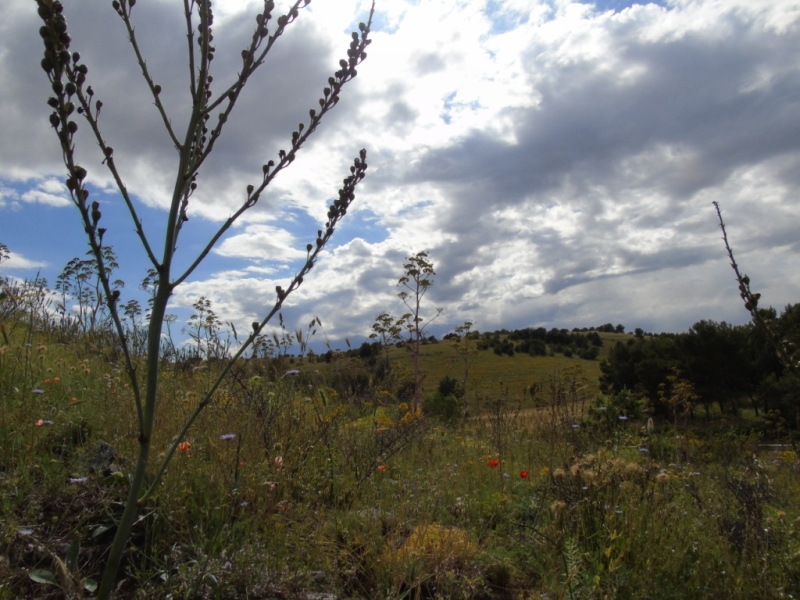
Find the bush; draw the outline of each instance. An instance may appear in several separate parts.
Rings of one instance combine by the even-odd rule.
[[[443,396],[453,395],[458,398],[462,398],[464,394],[464,390],[459,381],[447,375],[440,379],[438,386],[438,393]]]
[[[427,416],[439,419],[445,422],[452,423],[459,419],[462,413],[462,404],[458,397],[452,394],[445,395],[438,391],[426,399],[425,406],[425,413]]]
[[[610,397],[599,394],[594,403],[589,409],[586,424],[591,427],[608,434],[624,424],[630,419],[640,419],[642,415],[643,400],[626,389],[622,391]]]

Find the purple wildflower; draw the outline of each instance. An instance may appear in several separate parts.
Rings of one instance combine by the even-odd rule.
[[[234,433],[228,433],[226,434],[220,435],[219,439],[224,441],[228,441],[232,440],[236,438],[236,434]]]

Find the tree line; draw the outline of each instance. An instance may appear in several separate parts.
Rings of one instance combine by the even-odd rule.
[[[703,320],[696,323],[685,333],[636,337],[617,343],[601,364],[600,388],[603,393],[614,394],[626,389],[644,397],[654,414],[668,414],[668,409],[660,399],[659,390],[665,380],[676,374],[693,383],[699,404],[708,415],[715,405],[723,413],[736,414],[743,406],[751,406],[757,415],[762,412],[784,427],[797,428],[798,424],[795,407],[799,390],[796,381],[787,374],[785,365],[780,361],[764,330],[751,324],[736,326],[723,322]],[[800,304],[789,304],[780,315],[772,308],[761,310],[763,318],[771,322],[783,341],[793,345],[800,341]]]

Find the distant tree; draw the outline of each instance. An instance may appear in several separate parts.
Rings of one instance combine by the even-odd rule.
[[[694,404],[698,399],[693,383],[687,379],[683,377],[681,372],[677,369],[670,375],[668,375],[664,382],[659,385],[658,398],[660,404],[667,407],[671,414],[673,419],[673,429],[676,441],[676,447],[679,442],[678,433],[678,418],[682,415],[685,428],[687,420],[693,413]],[[676,462],[679,460],[676,454]]]
[[[737,406],[737,398],[744,395],[752,396],[755,382],[753,372],[755,365],[750,350],[749,340],[752,327],[734,327],[724,322],[719,323],[704,320],[696,323],[691,327],[688,333],[677,336],[685,376],[694,383],[699,398],[708,414],[710,405],[717,403],[722,413],[729,409],[735,413]]]
[[[619,324],[614,328],[614,332],[617,333],[621,334],[625,332],[625,326],[621,324]]]
[[[463,368],[463,374],[461,382],[461,386],[463,403],[463,412],[464,416],[468,416],[468,400],[466,391],[468,382],[470,367],[477,357],[478,350],[471,335],[472,331],[473,322],[468,320],[456,328],[451,338]]]
[[[382,351],[382,371],[384,382],[388,387],[391,373],[391,367],[389,353],[389,347],[397,343],[401,338],[403,331],[403,319],[396,319],[387,313],[382,313],[377,316],[375,321],[372,326],[372,332],[368,338],[375,340],[380,344]]]
[[[608,355],[601,363],[600,389],[605,395],[613,395],[627,389],[651,401],[657,414],[664,416],[669,414],[668,409],[657,402],[659,386],[673,372],[674,368],[681,366],[680,352],[674,336],[662,336],[643,340],[633,339],[616,343],[610,350]]]
[[[403,266],[405,273],[398,281],[398,286],[405,287],[408,291],[403,290],[398,295],[410,312],[403,314],[402,319],[405,327],[409,334],[409,342],[408,347],[412,354],[414,373],[414,396],[412,404],[415,413],[421,406],[424,378],[421,373],[420,366],[420,347],[424,331],[428,325],[442,314],[443,309],[437,307],[435,316],[426,319],[421,316],[421,303],[423,298],[432,284],[432,277],[436,275],[433,265],[429,260],[427,252],[423,251],[407,258]]]

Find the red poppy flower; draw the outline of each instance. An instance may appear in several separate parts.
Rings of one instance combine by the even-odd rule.
[[[180,452],[184,452],[188,451],[190,447],[190,443],[188,441],[184,441],[180,443],[179,442],[178,447],[177,447]]]
[[[529,472],[526,470],[522,470],[520,473],[520,477],[523,478],[523,479],[528,477],[529,476]]]
[[[377,470],[382,473],[386,472],[387,471],[387,467],[385,465],[381,464],[377,466]]]
[[[493,469],[499,466],[500,465],[500,461],[496,459],[489,459],[487,463],[489,467]]]

